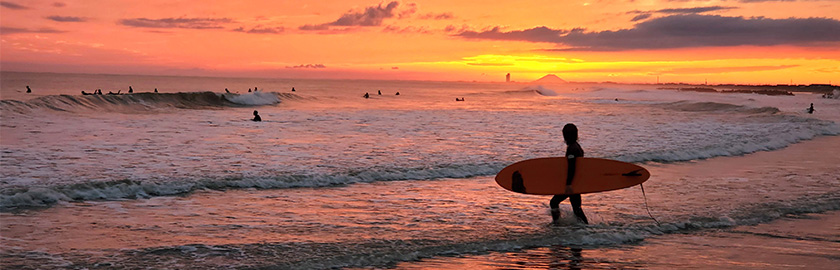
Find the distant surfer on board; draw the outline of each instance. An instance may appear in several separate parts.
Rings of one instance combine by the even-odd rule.
[[[566,181],[565,194],[560,194],[554,195],[550,201],[551,213],[553,222],[557,223],[560,217],[560,213],[559,204],[567,198],[569,198],[575,215],[579,220],[588,225],[588,221],[581,207],[581,194],[573,194],[572,186],[571,186],[574,179],[575,172],[576,158],[584,157],[584,151],[577,141],[578,141],[578,131],[576,126],[570,123],[565,125],[562,131],[565,142],[567,145],[566,153],[565,155],[568,160],[568,171]]]

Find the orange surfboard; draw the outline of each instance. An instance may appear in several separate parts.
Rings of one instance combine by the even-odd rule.
[[[552,157],[526,160],[515,163],[504,168],[496,176],[496,182],[505,189],[520,193],[545,195],[566,194],[565,187],[568,163],[566,157]],[[645,168],[629,163],[614,160],[582,157],[577,159],[575,174],[572,185],[573,194],[579,194],[599,192],[625,188],[640,184],[647,180],[651,175]]]

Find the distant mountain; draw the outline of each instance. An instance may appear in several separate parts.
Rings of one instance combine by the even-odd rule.
[[[539,79],[534,81],[534,83],[549,84],[559,84],[566,83],[568,82],[564,80],[553,74],[548,74]]]

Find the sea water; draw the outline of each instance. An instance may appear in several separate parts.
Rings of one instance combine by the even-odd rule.
[[[2,218],[2,251],[10,265],[31,267],[45,265],[67,267],[108,266],[136,268],[149,264],[157,268],[255,267],[310,268],[391,266],[402,261],[554,246],[606,247],[634,243],[659,235],[766,223],[785,215],[840,210],[840,182],[834,161],[792,166],[772,162],[758,163],[741,174],[684,172],[691,162],[781,149],[805,140],[840,134],[840,101],[805,93],[787,96],[683,92],[657,89],[657,85],[582,84],[540,85],[509,83],[222,78],[57,74],[3,72],[0,84],[0,152],[0,206]],[[548,226],[547,197],[514,194],[495,186],[492,176],[504,166],[524,159],[559,155],[565,151],[561,130],[566,123],[576,123],[587,156],[614,159],[641,164],[656,173],[646,184],[660,225],[651,219],[637,188],[583,196],[591,226],[576,224],[566,204],[562,226]],[[80,95],[80,91],[126,92],[130,84],[133,95]],[[809,116],[804,109],[813,102],[819,114]],[[250,121],[255,109],[263,117],[261,122]],[[34,93],[23,93],[28,84]]]

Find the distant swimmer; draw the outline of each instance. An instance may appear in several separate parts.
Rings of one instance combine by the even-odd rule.
[[[258,115],[258,111],[256,110],[255,109],[253,113],[254,117],[252,120],[253,121],[261,121],[261,117]]]
[[[294,92],[296,91],[294,87],[292,87],[291,91]]]
[[[395,96],[396,95],[400,95],[400,92],[396,92]]]
[[[813,114],[815,110],[814,108],[814,104],[812,103],[811,102],[809,109],[808,107],[807,111],[809,114]]]
[[[158,89],[156,87],[154,90],[154,93],[158,93]]]
[[[362,96],[367,99],[368,98],[370,97],[369,93],[366,93]]]
[[[382,95],[381,90],[378,90],[378,95]]]
[[[255,87],[254,90],[255,93],[257,91],[257,87]]]
[[[227,89],[229,88],[225,88],[225,92],[228,93],[232,93]]]
[[[456,98],[455,101],[464,101],[466,100],[462,97],[463,98]]]
[[[31,93],[32,92],[29,86],[27,84],[26,88],[26,90],[27,88],[26,93]]]
[[[253,91],[252,90],[250,87],[248,91],[249,93]]]
[[[103,95],[102,91],[100,90],[102,89],[97,89],[96,94],[99,95]]]
[[[133,89],[130,85],[129,88],[128,93],[133,93]]]

